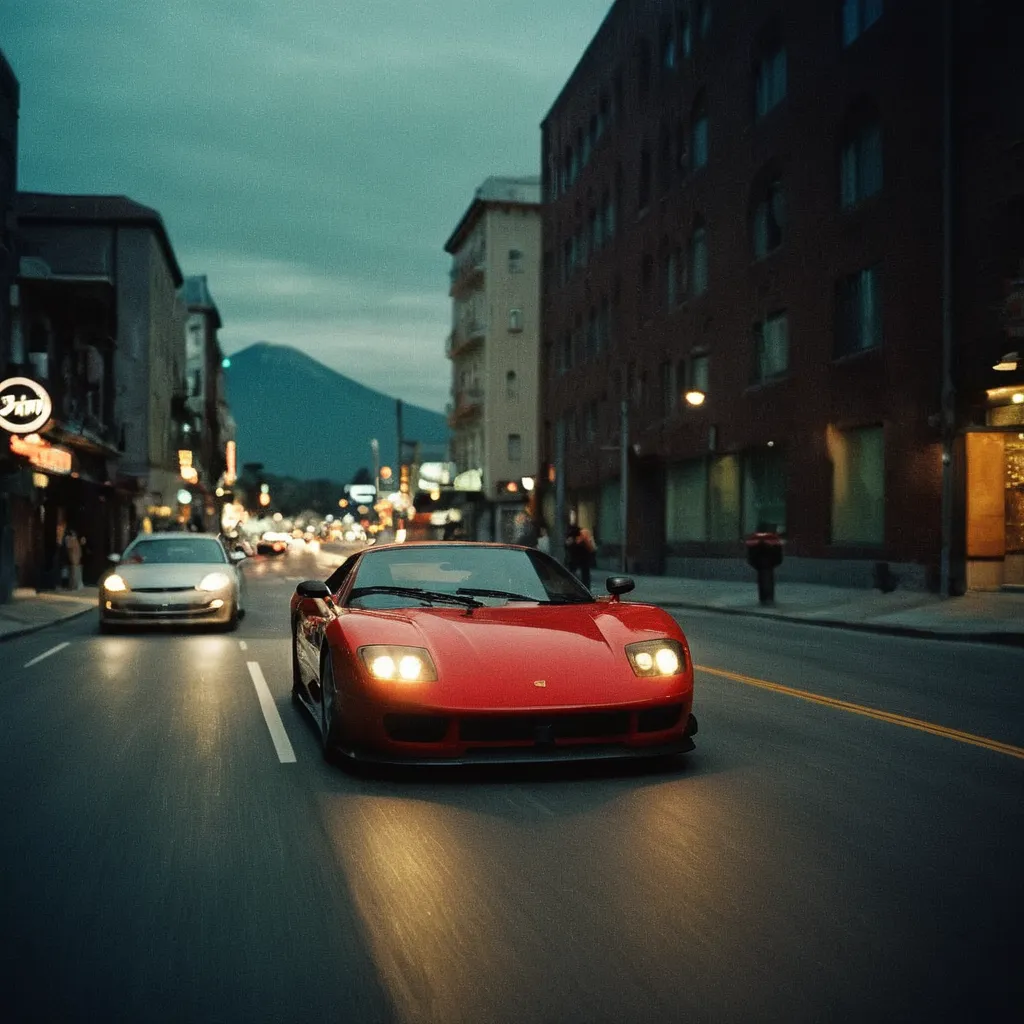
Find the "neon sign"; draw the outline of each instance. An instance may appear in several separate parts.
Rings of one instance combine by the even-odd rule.
[[[14,434],[29,434],[37,431],[45,425],[52,415],[52,403],[48,392],[38,383],[28,378],[20,377],[12,377],[0,382],[0,427]]]

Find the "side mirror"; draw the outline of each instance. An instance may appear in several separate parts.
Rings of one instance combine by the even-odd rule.
[[[611,576],[606,579],[606,588],[609,594],[616,598],[635,589],[635,583],[633,579],[627,576]]]
[[[244,551],[236,548],[229,553],[229,559],[234,563],[238,563],[242,561],[247,557]]]
[[[117,553],[110,553],[107,557],[108,562],[115,565],[121,562],[121,555]]]
[[[317,580],[306,580],[299,583],[296,588],[296,593],[300,598],[313,600],[317,599],[322,600],[328,600],[331,596],[331,592],[327,585],[323,581]]]

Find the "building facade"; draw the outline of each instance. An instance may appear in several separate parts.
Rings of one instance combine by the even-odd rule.
[[[480,187],[444,247],[452,257],[450,292],[452,300],[452,328],[445,347],[452,366],[452,400],[448,411],[452,437],[452,458],[467,487],[479,488],[481,514],[476,518],[476,536],[514,540],[523,520],[521,515],[539,458],[538,436],[540,273],[541,243],[540,182],[538,177],[489,177]]]
[[[6,379],[11,337],[11,300],[17,273],[17,255],[15,247],[15,197],[17,186],[18,149],[19,83],[4,54],[0,50],[0,380]],[[9,599],[16,583],[11,489],[13,464],[0,451],[0,604]]]
[[[967,428],[992,429],[991,365],[1009,347],[992,299],[999,290],[1011,306],[1024,236],[1019,230],[989,230],[1024,194],[1020,160],[1021,114],[1014,106],[1009,50],[991,45],[1021,19],[994,1],[964,8],[916,1],[896,5],[877,0],[724,0],[690,3],[617,0],[542,124],[544,248],[542,286],[542,460],[560,482],[565,506],[596,533],[603,559],[638,570],[747,579],[741,538],[757,529],[774,529],[787,539],[781,578],[937,587],[968,587],[972,445]],[[1000,487],[995,456],[986,465],[990,533],[1006,496],[1010,430],[1004,429]],[[625,539],[619,526],[623,401],[626,407],[627,507]],[[1001,539],[1016,543],[1012,512],[1003,509]],[[697,407],[682,398],[692,388],[707,396]],[[1005,551],[998,572],[989,565],[988,582],[1004,579]]]
[[[235,443],[234,424],[227,402],[224,384],[223,353],[217,336],[222,323],[219,311],[210,292],[206,275],[186,277],[181,293],[187,310],[185,371],[187,420],[183,425],[184,436],[179,461],[185,460],[189,465],[180,467],[192,488],[193,519],[201,519],[204,529],[220,530],[219,520],[224,488],[232,485],[234,469],[228,465],[229,455],[235,465],[235,454],[228,448]]]
[[[177,456],[185,414],[184,373],[184,308],[176,293],[183,279],[159,213],[123,197],[18,193],[17,201],[20,261],[18,283],[20,302],[14,324],[9,372],[15,369],[47,390],[53,399],[54,420],[40,432],[40,441],[71,451],[72,460],[59,475],[53,467],[44,488],[40,474],[32,472],[36,486],[22,495],[23,509],[16,527],[23,585],[52,586],[63,532],[70,527],[87,538],[85,572],[87,582],[102,572],[107,552],[120,551],[137,529],[183,519],[188,513],[176,500],[180,485]],[[22,476],[35,465],[30,452],[18,451]]]

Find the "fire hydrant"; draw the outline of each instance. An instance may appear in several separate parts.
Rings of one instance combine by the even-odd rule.
[[[759,603],[763,605],[773,603],[775,583],[774,570],[781,563],[783,555],[783,541],[778,533],[771,531],[757,531],[745,539],[748,563],[757,571],[757,579]]]

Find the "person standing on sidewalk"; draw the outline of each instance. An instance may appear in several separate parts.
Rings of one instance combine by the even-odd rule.
[[[591,582],[591,569],[595,562],[596,545],[589,530],[574,523],[569,527],[565,542],[566,548],[566,566],[578,576],[585,587],[589,590]]]
[[[64,545],[66,557],[69,567],[68,589],[74,591],[81,589],[83,585],[82,568],[82,543],[74,530],[68,528],[64,540]]]

